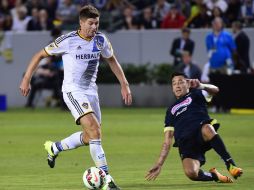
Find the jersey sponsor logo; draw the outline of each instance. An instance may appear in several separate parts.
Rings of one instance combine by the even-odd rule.
[[[177,116],[186,111],[187,109],[187,107],[184,107],[182,110],[177,112],[176,115]]]
[[[99,59],[100,55],[99,51],[98,53],[88,54],[76,54],[76,59],[80,60],[81,59]]]
[[[187,98],[183,101],[173,107],[171,110],[172,115],[174,115],[176,112],[177,111],[181,108],[187,106],[191,104],[192,100],[192,99],[193,98],[189,97]]]

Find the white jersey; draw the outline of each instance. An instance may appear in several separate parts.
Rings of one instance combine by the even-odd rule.
[[[99,63],[100,55],[101,55],[105,58],[109,58],[113,56],[113,50],[109,41],[106,36],[102,33],[98,33],[89,41],[80,36],[79,31],[74,31],[67,34],[61,36],[55,40],[55,41],[44,48],[46,52],[50,55],[62,55],[64,71],[64,78],[62,88],[63,92],[83,91],[87,94],[93,95],[97,95],[97,88],[96,81]]]

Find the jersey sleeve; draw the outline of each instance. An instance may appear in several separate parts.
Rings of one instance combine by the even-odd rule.
[[[164,132],[169,131],[174,131],[173,119],[173,115],[172,115],[170,110],[171,110],[169,107],[166,113],[165,120],[164,125],[165,123],[164,128]]]
[[[106,36],[104,36],[105,38],[104,43],[104,47],[101,52],[101,54],[104,58],[108,58],[112,57],[114,52],[113,53],[113,49],[110,42]]]
[[[50,55],[60,55],[66,53],[68,48],[68,41],[65,36],[65,35],[58,37],[55,41],[51,43],[44,48],[45,52]]]
[[[213,97],[213,96],[206,91],[204,90],[202,90],[202,94],[204,97],[206,101],[207,102],[211,102],[211,101]]]
[[[192,92],[194,95],[198,100],[198,101],[211,102],[213,96],[206,91],[204,90],[196,89],[192,89]]]

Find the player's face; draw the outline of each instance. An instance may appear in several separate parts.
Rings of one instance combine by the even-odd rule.
[[[95,17],[97,18],[93,18],[81,19],[80,22],[80,31],[82,35],[86,38],[93,38],[95,35],[98,29],[99,25],[99,17]]]
[[[189,92],[189,85],[186,79],[182,76],[175,76],[172,80],[172,86],[173,92],[177,99],[185,95]]]

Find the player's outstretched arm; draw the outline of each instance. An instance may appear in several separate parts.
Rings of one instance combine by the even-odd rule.
[[[30,86],[30,82],[33,74],[37,67],[41,59],[48,57],[48,54],[46,53],[44,49],[42,49],[42,50],[36,53],[32,58],[27,68],[20,85],[20,89],[21,93],[23,96],[27,96],[31,88]]]
[[[217,86],[210,84],[206,84],[202,83],[197,79],[188,79],[188,81],[191,89],[192,88],[196,88],[201,89],[207,91],[210,95],[214,95],[218,93],[219,92],[219,88]]]
[[[167,157],[172,143],[173,137],[173,131],[166,131],[165,133],[165,137],[164,141],[162,145],[162,147],[159,158],[158,159],[154,166],[149,170],[146,176],[145,175],[146,180],[150,181],[151,180],[155,180],[158,176],[160,174],[161,168],[163,165]]]
[[[132,97],[131,92],[129,86],[129,84],[126,78],[121,66],[118,62],[115,56],[114,55],[111,57],[106,59],[106,60],[109,64],[112,71],[115,75],[119,81],[121,86],[121,91],[122,97],[126,105],[130,105],[132,102]]]

